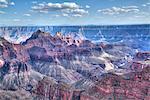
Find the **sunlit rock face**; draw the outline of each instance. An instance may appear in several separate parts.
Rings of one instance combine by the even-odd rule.
[[[140,29],[137,28],[140,26],[131,26],[97,27],[99,26],[91,27],[88,26],[83,28],[74,26],[75,27],[52,27],[32,27],[0,27],[0,31],[3,35],[0,39],[0,98],[4,99],[8,97],[10,98],[15,95],[14,99],[19,98],[24,94],[23,100],[29,99],[30,100],[108,100],[112,99],[117,100],[121,99],[126,100],[149,100],[149,92],[148,86],[150,85],[149,81],[150,65],[150,52],[147,45],[149,45],[149,35],[147,30],[149,26],[145,25],[140,27]],[[18,38],[16,34],[29,33],[24,40],[18,42]],[[142,27],[146,29],[143,33],[139,33],[139,31]],[[125,31],[129,33],[127,38],[125,34],[124,35],[120,33]],[[133,32],[134,29],[136,34],[136,38],[133,38],[134,34],[129,34]],[[148,42],[142,46],[139,41]],[[67,31],[75,29],[77,32],[69,32]],[[12,40],[17,39],[17,42]],[[89,30],[93,28],[92,32]],[[12,37],[9,36],[11,33]],[[111,29],[111,31],[106,29]],[[54,36],[54,32],[56,33]],[[63,29],[64,31],[60,30]],[[110,33],[106,34],[103,33]],[[135,40],[136,42],[132,41]]]

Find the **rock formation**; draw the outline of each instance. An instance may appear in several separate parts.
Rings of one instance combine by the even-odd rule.
[[[74,38],[70,36],[65,36],[59,32],[53,36],[49,33],[39,30],[32,34],[26,41],[19,44],[15,44],[9,42],[3,38],[0,38],[0,99],[7,100],[11,98],[15,100],[22,98],[21,100],[31,99],[32,100],[121,100],[149,100],[150,98],[149,82],[150,64],[149,57],[150,59],[150,52],[138,52],[136,55],[132,48],[126,45],[99,43],[101,44],[95,44],[88,40],[83,40],[80,38]],[[24,98],[20,96],[24,94]],[[18,91],[22,91],[19,94]]]

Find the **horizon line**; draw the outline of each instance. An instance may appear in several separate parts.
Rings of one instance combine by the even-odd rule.
[[[67,26],[65,27],[70,26],[128,26],[126,25],[130,26],[143,25],[150,25],[150,23],[148,24],[87,24],[73,25],[0,25],[0,27],[22,27],[33,26],[37,26],[41,27],[45,26],[43,27],[48,26],[54,27],[57,26]]]

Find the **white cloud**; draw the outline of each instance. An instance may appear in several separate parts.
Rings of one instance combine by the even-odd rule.
[[[55,12],[61,12],[63,14],[69,14],[67,15],[78,14],[83,15],[88,14],[88,11],[84,10],[81,6],[73,2],[65,2],[63,3],[41,3],[37,4],[32,7],[32,10],[38,12],[46,12],[46,13],[54,11]]]
[[[62,3],[49,3],[47,4],[48,8],[53,10],[54,8],[54,10],[57,9],[55,10],[62,9],[77,9],[81,7],[75,3],[71,2],[63,2],[65,3],[60,4]]]
[[[0,8],[4,8],[8,7],[8,1],[6,0],[0,0]]]
[[[78,14],[75,14],[71,16],[75,17],[82,17],[82,15]]]
[[[7,4],[9,2],[6,0],[0,0],[0,3],[4,3]]]
[[[85,15],[83,14],[88,14],[88,11],[87,11],[83,9],[66,9],[61,11],[69,14],[80,14]]]
[[[123,7],[116,7],[108,8],[99,10],[97,11],[103,14],[112,15],[126,13],[135,13],[140,11],[138,7],[136,6],[127,6]]]
[[[90,6],[88,5],[84,6],[87,8],[90,8]]]
[[[75,3],[69,2],[71,3],[67,2],[63,2],[65,3],[46,3],[48,4],[44,3],[40,3],[32,7],[33,10],[56,10],[69,9],[78,9],[80,6]]]
[[[0,4],[0,8],[7,8],[9,6],[6,4]]]
[[[64,13],[63,12],[62,16],[66,17],[70,16],[68,14]]]
[[[5,12],[4,11],[0,11],[0,14],[5,14]]]
[[[13,2],[11,2],[10,5],[14,6],[16,4]]]
[[[10,5],[14,6],[16,4],[13,2],[11,2],[7,0],[0,0],[0,8],[6,8]]]
[[[28,17],[32,15],[30,14],[26,13],[28,14],[25,14],[23,15]]]

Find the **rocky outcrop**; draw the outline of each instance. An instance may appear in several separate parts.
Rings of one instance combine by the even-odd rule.
[[[135,57],[135,59],[140,60],[150,60],[150,52],[138,52]]]
[[[24,90],[14,91],[8,91],[0,90],[0,99],[3,100],[32,100],[32,96],[31,98],[30,93],[28,93],[28,92]]]
[[[142,100],[140,99],[148,100],[149,98],[149,92],[150,94],[149,87],[150,83],[149,82],[149,77],[150,67],[145,67],[141,72],[129,73],[122,76],[119,76],[114,74],[108,73],[110,74],[105,74],[105,75],[102,80],[99,81],[95,83],[96,84],[89,89],[84,92],[87,94],[87,95],[92,97],[93,96],[99,100],[103,100],[112,99],[116,100],[121,99],[127,99]]]

